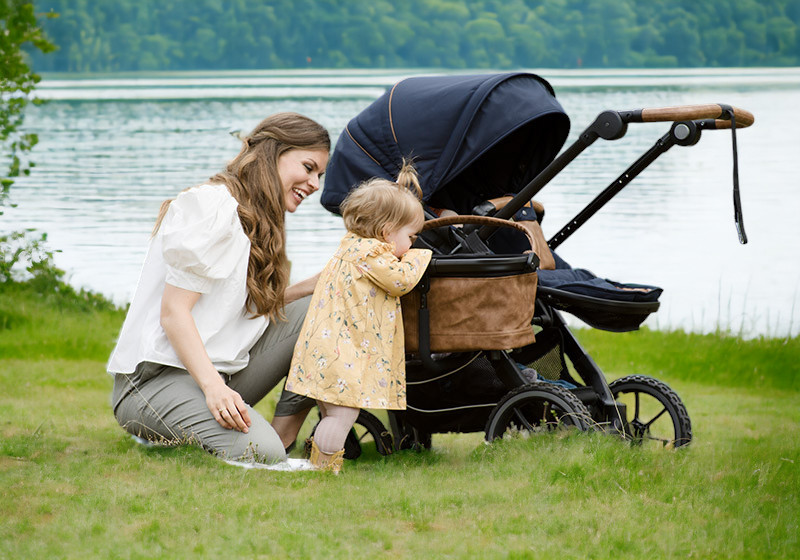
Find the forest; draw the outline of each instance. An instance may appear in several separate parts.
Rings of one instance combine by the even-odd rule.
[[[53,53],[30,52],[31,63],[38,72],[95,72],[253,69],[336,68],[622,68],[800,66],[800,1],[788,0],[402,0],[34,0],[45,34],[59,49]]]

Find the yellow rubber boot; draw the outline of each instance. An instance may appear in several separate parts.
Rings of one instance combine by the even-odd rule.
[[[316,470],[329,471],[338,475],[342,468],[343,464],[344,448],[332,454],[325,453],[320,450],[313,438],[311,440],[311,450],[309,460]]]

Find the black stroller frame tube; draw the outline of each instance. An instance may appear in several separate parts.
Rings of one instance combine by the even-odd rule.
[[[511,217],[551,181],[568,165],[599,138],[607,140],[616,140],[624,136],[628,129],[628,125],[617,111],[603,111],[581,134],[575,142],[560,154],[529,183],[522,188],[507,205],[496,213],[494,217],[505,221]],[[488,237],[487,233],[492,230],[491,226],[484,226],[479,233],[484,240]]]
[[[492,216],[501,219],[509,219],[530,200],[570,163],[599,138],[610,140],[621,138],[627,132],[627,123],[617,111],[605,111],[599,115],[591,125],[587,127],[575,142],[559,155],[532,180],[503,208]],[[478,232],[479,237],[483,240],[487,240],[497,228],[493,226],[482,226]]]
[[[629,167],[612,183],[605,189],[589,204],[548,241],[549,249],[554,250],[624,188],[661,155],[670,149],[677,142],[672,130],[663,136],[644,154]]]
[[[560,312],[553,310],[553,323],[562,334],[563,338],[564,351],[584,383],[591,386],[605,407],[613,407],[615,403],[613,396],[606,382],[602,371],[582,346],[568,327]]]
[[[509,219],[514,214],[570,163],[596,140],[598,136],[589,137],[585,131],[579,139],[555,159],[530,182],[503,208],[492,216],[501,219]],[[482,226],[481,231],[481,237],[485,239],[484,230],[494,230],[493,226]],[[517,199],[523,203],[514,204]]]

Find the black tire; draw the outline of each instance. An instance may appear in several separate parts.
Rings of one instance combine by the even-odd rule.
[[[689,415],[679,396],[666,384],[654,378],[642,375],[631,375],[613,381],[609,386],[615,399],[626,405],[627,425],[626,435],[630,437],[634,444],[641,445],[650,442],[666,448],[679,447],[689,444],[692,439],[692,429]]]
[[[344,459],[354,460],[361,456],[365,448],[373,448],[382,456],[390,455],[393,450],[393,440],[391,434],[377,417],[362,409],[353,427],[346,438],[344,448]],[[311,437],[315,434],[318,423],[312,428]]]
[[[568,390],[560,386],[543,382],[536,382],[518,387],[505,395],[492,411],[487,421],[485,432],[485,439],[490,442],[502,436],[510,430],[515,431],[539,432],[571,427],[584,431],[594,426],[589,411],[580,399]]]
[[[353,448],[357,445],[359,450],[358,454],[352,458],[357,458],[365,447],[373,445],[378,454],[385,456],[392,454],[393,450],[393,440],[390,432],[376,416],[364,410],[361,410],[353,428],[348,436],[345,447],[345,458],[347,458],[347,443],[349,442]]]

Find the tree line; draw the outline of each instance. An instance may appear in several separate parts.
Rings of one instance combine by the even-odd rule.
[[[46,36],[60,48],[54,53],[31,52],[32,65],[40,72],[83,72],[241,69],[320,68],[578,68],[800,66],[800,1],[791,0],[404,0],[66,0],[34,0],[38,14],[57,13],[58,17],[41,20]]]

